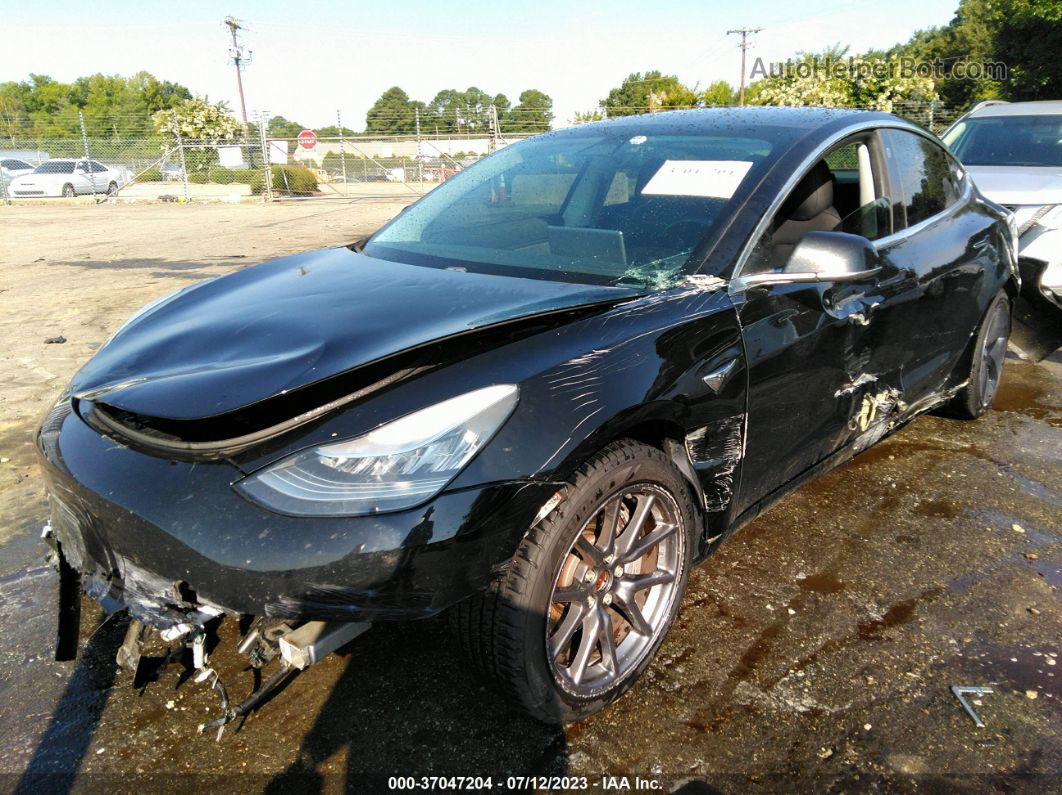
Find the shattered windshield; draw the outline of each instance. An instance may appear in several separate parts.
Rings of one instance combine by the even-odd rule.
[[[366,254],[392,261],[551,280],[664,289],[680,281],[693,251],[729,212],[731,200],[740,184],[772,151],[768,139],[708,135],[589,135],[547,136],[510,146],[450,179],[373,236],[364,248]]]

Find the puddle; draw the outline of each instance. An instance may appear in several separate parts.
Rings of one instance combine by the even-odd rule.
[[[818,593],[836,593],[844,590],[845,584],[834,575],[828,572],[821,572],[821,573],[810,575],[798,580],[799,587],[807,591]]]
[[[1038,693],[1043,704],[1048,704],[1055,712],[1062,713],[1062,667],[1057,663],[1059,648],[1036,645],[1001,645],[988,638],[982,631],[974,634],[973,642],[962,649],[962,668],[980,685],[994,686],[997,691],[996,698],[1003,689],[1020,692],[1033,691]],[[985,696],[985,706],[989,707],[992,696]],[[1054,665],[1048,664],[1047,659],[1057,660]]]
[[[880,618],[862,622],[857,627],[857,636],[863,640],[877,640],[882,638],[882,634],[885,630],[908,623],[914,618],[918,604],[924,601],[929,601],[941,593],[943,589],[935,588],[923,592],[912,598],[895,604]]]
[[[936,518],[946,518],[951,519],[959,517],[962,512],[960,507],[949,501],[944,499],[926,500],[919,503],[913,507],[912,512],[923,517]]]
[[[1000,385],[992,405],[993,410],[1018,413],[1045,422],[1054,427],[1062,427],[1062,408],[1056,400],[1052,400],[1050,392],[1047,387],[1032,381],[1040,378],[1041,374],[1026,368],[1011,367],[1005,372],[1005,376]]]

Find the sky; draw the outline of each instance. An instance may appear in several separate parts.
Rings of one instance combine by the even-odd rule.
[[[441,89],[476,86],[493,95],[501,91],[515,104],[522,89],[537,88],[552,96],[557,127],[579,112],[591,109],[631,72],[656,69],[702,87],[721,78],[736,86],[741,72],[738,38],[725,32],[736,27],[764,28],[753,37],[746,74],[758,56],[766,62],[783,61],[798,51],[817,51],[838,42],[850,46],[852,54],[907,40],[915,30],[949,22],[959,0],[823,0],[798,4],[788,0],[608,0],[535,0],[531,2],[394,0],[374,3],[327,0],[243,0],[158,2],[154,0],[39,0],[33,3],[8,4],[4,12],[4,45],[0,50],[0,81],[28,79],[30,73],[45,74],[63,82],[94,73],[129,75],[141,70],[186,85],[193,93],[226,102],[239,114],[234,66],[228,62],[229,33],[222,20],[230,14],[244,21],[241,43],[254,54],[243,75],[248,111],[282,115],[312,128],[335,123],[338,110],[345,126],[361,131],[367,110],[384,90],[398,84],[413,98],[428,101]]]

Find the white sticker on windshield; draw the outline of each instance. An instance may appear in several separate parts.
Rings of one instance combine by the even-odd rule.
[[[650,195],[692,196],[730,199],[753,164],[749,161],[666,160],[643,188],[642,193]]]

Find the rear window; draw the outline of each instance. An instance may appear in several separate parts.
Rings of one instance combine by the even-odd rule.
[[[978,166],[1031,166],[1062,167],[1062,115],[1036,115],[1032,116],[1003,116],[966,119],[955,126],[945,137],[945,141],[963,164]]]
[[[9,169],[23,169],[32,168],[32,166],[24,161],[13,159],[6,159],[0,162],[0,166]]]
[[[72,162],[49,162],[42,164],[35,169],[33,173],[73,173],[74,169],[74,163]]]

